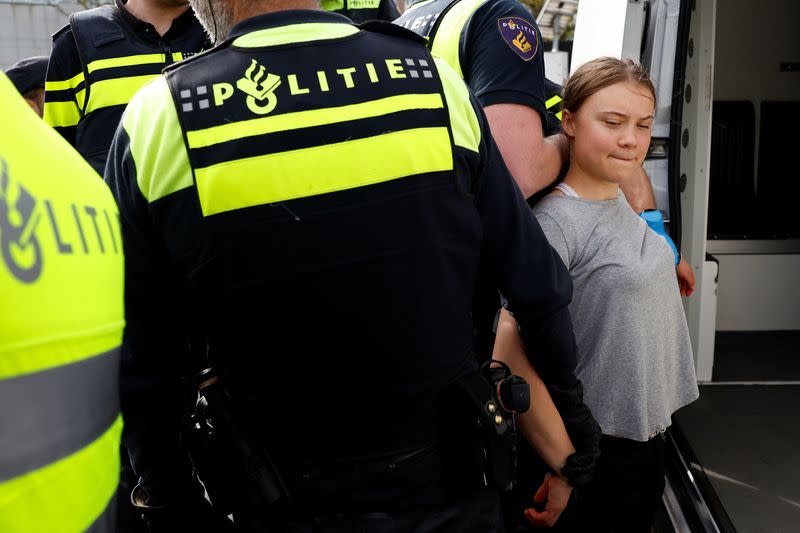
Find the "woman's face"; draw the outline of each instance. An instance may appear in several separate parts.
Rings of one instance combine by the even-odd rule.
[[[586,173],[597,178],[617,183],[631,177],[641,166],[649,147],[654,110],[654,97],[646,87],[633,82],[620,82],[600,90],[586,99],[576,113],[564,112],[563,130],[572,140],[572,160]]]

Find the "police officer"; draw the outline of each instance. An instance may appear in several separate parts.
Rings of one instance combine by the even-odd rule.
[[[113,4],[71,14],[68,25],[55,34],[47,75],[44,120],[53,127],[102,175],[111,139],[126,105],[135,92],[149,80],[158,75],[165,66],[181,60],[209,47],[208,39],[185,0],[118,0]]]
[[[372,20],[392,21],[399,17],[400,13],[394,0],[321,0],[320,5],[324,10],[340,14],[346,16],[356,23],[360,23]]]
[[[209,359],[216,368],[240,420],[248,421],[271,454],[293,501],[266,518],[234,512],[236,525],[264,522],[281,530],[368,531],[499,530],[498,491],[487,483],[470,402],[453,402],[453,386],[477,372],[470,307],[479,266],[507,296],[527,343],[542,353],[541,364],[564,389],[574,386],[574,342],[567,308],[571,281],[533,219],[490,134],[484,114],[455,71],[429,53],[421,38],[392,24],[375,23],[358,28],[337,15],[314,10],[314,1],[284,2],[278,10],[269,1],[213,0],[193,5],[199,18],[222,43],[211,51],[172,67],[133,97],[112,145],[106,178],[120,205],[127,257],[125,388],[127,440],[143,490],[157,507],[169,506],[190,474],[180,459],[178,372],[170,371],[189,331],[205,331]],[[491,419],[503,425],[501,413]]]
[[[0,99],[6,123],[15,125],[0,128],[0,532],[115,532],[115,491],[118,483],[120,434],[122,430],[118,389],[119,355],[123,326],[123,259],[117,207],[109,191],[85,162],[30,110],[6,76],[0,73]]]
[[[396,23],[427,37],[433,54],[447,61],[464,79],[485,109],[490,126],[506,162],[526,198],[553,182],[568,156],[566,138],[561,135],[543,137],[547,126],[547,112],[542,38],[534,19],[525,7],[515,0],[432,0],[413,2]]]
[[[44,90],[48,59],[46,56],[36,56],[19,61],[6,70],[6,74],[25,100],[40,117],[43,115],[44,103]]]

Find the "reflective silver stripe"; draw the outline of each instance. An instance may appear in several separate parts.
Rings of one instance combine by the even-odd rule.
[[[115,420],[119,412],[119,347],[112,350],[75,363],[0,381],[0,482],[16,477],[60,459],[82,448],[100,436]]]

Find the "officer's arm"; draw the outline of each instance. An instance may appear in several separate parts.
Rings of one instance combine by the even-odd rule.
[[[77,125],[81,117],[81,106],[85,92],[84,76],[77,49],[71,32],[67,30],[57,35],[54,41],[46,75],[45,92],[44,120],[64,137],[71,145],[75,146]]]
[[[561,134],[546,138],[543,133],[547,120],[543,44],[533,17],[517,2],[507,0],[488,3],[476,12],[461,41],[465,78],[484,108],[493,135],[507,166],[526,198],[554,182],[568,154],[568,145],[565,137]]]
[[[484,257],[498,287],[508,302],[508,309],[515,315],[528,356],[547,385],[567,389],[575,384],[576,349],[570,316],[567,307],[572,295],[571,278],[558,254],[551,247],[510,174],[492,137],[482,112],[477,112],[481,135],[480,151],[482,166],[476,189],[476,203],[481,216],[484,233]]]
[[[189,492],[184,489],[190,478],[190,466],[179,436],[183,407],[179,364],[186,347],[184,329],[181,318],[187,315],[180,307],[181,297],[178,283],[159,232],[153,226],[152,207],[144,183],[152,183],[154,176],[137,175],[137,168],[159,172],[158,162],[137,160],[157,155],[158,145],[145,146],[153,131],[163,133],[165,129],[159,120],[158,107],[151,102],[143,102],[144,97],[131,102],[112,142],[105,174],[105,179],[118,202],[125,257],[125,300],[126,328],[123,340],[121,379],[121,397],[125,428],[123,437],[141,485],[154,502],[174,501],[174,495]],[[142,121],[130,120],[141,107],[151,111],[140,116],[150,118]]]
[[[620,183],[620,186],[630,206],[637,214],[641,214],[645,210],[657,208],[652,184],[648,176],[643,167],[640,167],[633,175]]]
[[[481,128],[485,139],[482,143],[481,158],[484,166],[479,178],[476,199],[483,225],[486,250],[484,255],[502,293],[508,300],[507,308],[517,319],[519,335],[532,366],[538,371],[547,387],[577,452],[569,456],[561,471],[574,487],[582,485],[590,480],[599,452],[600,429],[583,400],[582,385],[575,375],[577,351],[568,305],[572,294],[571,278],[559,255],[548,242],[539,224],[533,216],[505,166],[486,126]]]
[[[568,144],[565,136],[560,134],[547,137],[543,136],[541,117],[537,111],[525,105],[509,103],[487,105],[485,112],[494,138],[511,173],[514,177],[525,198],[529,197],[553,183],[558,176],[564,162],[568,157]]]

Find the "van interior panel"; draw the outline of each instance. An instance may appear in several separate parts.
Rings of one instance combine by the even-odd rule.
[[[757,202],[761,214],[760,221],[763,232],[774,238],[800,238],[800,219],[797,215],[797,202],[800,197],[800,167],[796,161],[797,139],[797,126],[800,122],[800,101],[762,101],[760,107],[760,118],[758,172],[756,187]]]

